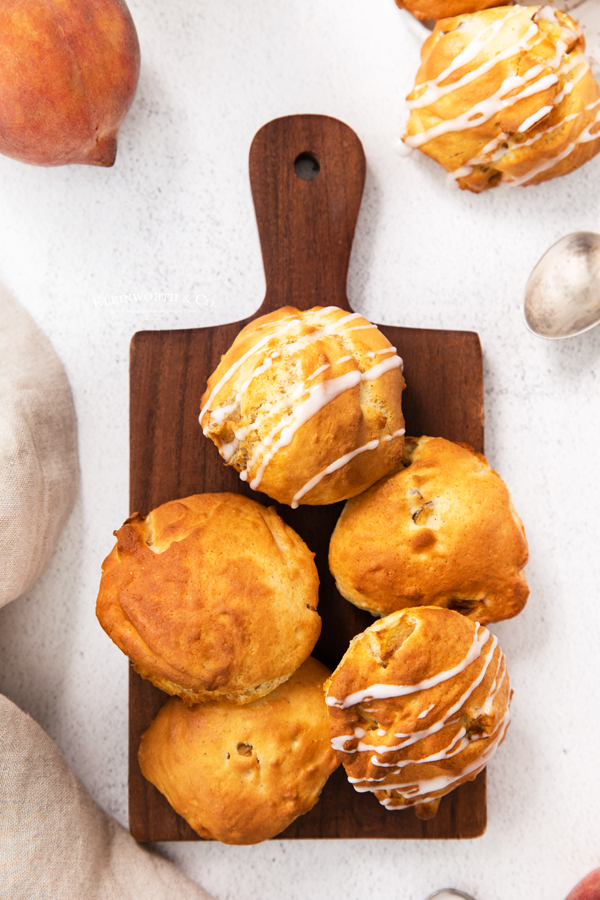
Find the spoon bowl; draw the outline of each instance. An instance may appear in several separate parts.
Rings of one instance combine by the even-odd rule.
[[[452,888],[447,888],[436,891],[425,900],[456,900],[456,898],[460,898],[460,900],[475,900],[472,896]]]
[[[526,285],[524,301],[525,320],[530,331],[542,337],[555,340],[573,336],[585,332],[600,322],[600,235],[592,232],[575,232],[562,238],[547,251],[534,268]]]

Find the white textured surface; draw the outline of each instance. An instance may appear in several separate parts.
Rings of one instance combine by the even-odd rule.
[[[322,112],[344,119],[362,137],[368,160],[368,176],[350,271],[349,292],[354,308],[377,321],[404,325],[475,329],[481,334],[485,360],[488,458],[508,482],[528,532],[531,550],[529,607],[517,620],[495,627],[507,658],[515,691],[514,720],[506,742],[489,767],[489,824],[486,836],[473,842],[273,842],[251,849],[208,844],[164,846],[160,848],[220,899],[347,900],[381,890],[400,900],[421,900],[439,886],[456,886],[483,900],[562,900],[576,881],[598,863],[600,655],[597,634],[600,573],[599,396],[600,329],[563,343],[545,343],[528,334],[522,321],[521,298],[528,272],[551,243],[572,230],[600,230],[600,157],[566,178],[537,187],[476,195],[444,190],[444,173],[418,154],[402,160],[396,153],[402,98],[410,89],[419,49],[391,0],[288,0],[281,4],[262,0],[131,0],[144,55],[139,93],[123,127],[115,169],[36,169],[0,157],[0,278],[46,332],[67,368],[79,418],[82,490],[51,567],[28,595],[0,611],[0,690],[42,723],[103,807],[126,822],[126,662],[97,625],[93,611],[101,564],[127,511],[128,421],[128,342],[139,328],[216,324],[250,315],[262,298],[264,282],[247,176],[247,153],[252,136],[265,121],[287,113]],[[170,312],[110,303],[110,297],[141,292],[179,294]],[[212,305],[183,305],[182,295],[207,297]]]

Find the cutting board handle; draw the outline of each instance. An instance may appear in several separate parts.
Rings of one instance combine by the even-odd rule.
[[[294,115],[270,121],[256,134],[250,149],[250,180],[261,244],[267,286],[265,299],[258,312],[263,315],[287,304],[305,310],[316,305],[334,305],[350,311],[346,290],[347,274],[353,238],[365,180],[366,162],[362,144],[352,129],[337,119],[320,115]]]

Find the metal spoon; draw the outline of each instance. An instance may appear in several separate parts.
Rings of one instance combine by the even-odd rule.
[[[576,335],[588,330],[600,322],[600,235],[592,232],[576,232],[561,239],[544,254],[535,267],[526,285],[524,303],[526,324],[533,333],[549,339],[559,339]]]
[[[475,900],[472,896],[452,888],[445,888],[437,891],[427,897],[426,900],[453,900],[453,898],[462,898],[462,900]]]

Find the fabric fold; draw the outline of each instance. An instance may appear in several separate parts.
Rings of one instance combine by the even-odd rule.
[[[47,339],[26,311],[0,286],[0,461],[0,607],[24,593],[38,578],[48,562],[73,504],[78,484],[77,434],[75,413],[70,387],[62,364]]]
[[[210,896],[168,862],[138,845],[123,827],[101,810],[67,763],[56,746],[36,722],[6,698],[0,695],[0,900],[148,900],[210,900]]]

